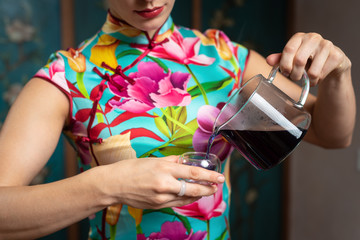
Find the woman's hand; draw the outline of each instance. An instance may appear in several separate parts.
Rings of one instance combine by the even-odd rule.
[[[155,209],[185,205],[195,201],[202,197],[214,194],[217,190],[216,184],[220,184],[224,182],[224,176],[214,171],[207,170],[200,167],[189,166],[176,163],[178,159],[178,155],[161,158],[144,158],[125,160],[120,161],[116,163],[99,167],[103,169],[102,179],[97,180],[103,182],[102,186],[105,193],[111,197],[111,204],[119,203],[126,204],[135,208],[148,209]],[[185,194],[182,196],[177,196],[181,188],[181,183],[178,179],[180,178],[204,181],[215,183],[210,185],[204,185],[186,182]]]
[[[348,147],[351,143],[355,125],[356,103],[351,74],[351,62],[341,49],[336,46],[330,41],[325,39],[317,33],[297,33],[286,44],[282,53],[273,54],[267,57],[266,61],[270,66],[279,65],[281,73],[293,80],[300,80],[304,70],[306,70],[312,86],[318,85],[318,90],[316,96],[309,95],[304,107],[312,116],[312,121],[309,129],[305,137],[308,142],[327,148],[339,148]],[[277,85],[290,96],[294,99],[298,98],[300,90],[290,84],[284,77],[280,76]],[[259,66],[257,58],[255,53],[255,59],[251,64]]]
[[[287,43],[284,48],[282,53],[273,54],[267,57],[267,62],[272,66],[279,64],[280,70],[284,76],[288,77],[293,80],[298,80],[302,77],[304,70],[306,70],[312,86],[314,86],[318,84],[329,76],[334,76],[336,77],[350,71],[351,66],[351,62],[341,49],[336,46],[330,41],[325,39],[320,35],[316,33],[296,33]]]

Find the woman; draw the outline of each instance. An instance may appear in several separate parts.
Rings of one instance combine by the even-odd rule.
[[[326,148],[346,147],[350,144],[355,120],[355,103],[351,77],[351,62],[339,48],[315,33],[298,33],[289,40],[282,53],[274,54],[265,59],[255,52],[232,42],[220,31],[210,30],[203,34],[196,31],[175,26],[170,16],[175,0],[109,0],[109,13],[105,24],[97,34],[83,43],[79,48],[56,52],[51,58],[49,64],[39,71],[24,88],[9,113],[0,135],[1,168],[0,175],[0,239],[14,239],[35,238],[52,233],[86,217],[90,219],[90,239],[117,239],[215,239],[219,237],[228,238],[229,233],[227,217],[229,212],[228,160],[231,147],[220,139],[216,139],[212,151],[221,158],[224,172],[220,174],[200,168],[176,164],[178,155],[187,151],[204,151],[211,132],[214,117],[232,92],[253,76],[260,73],[266,76],[274,65],[279,64],[282,73],[294,80],[299,80],[305,68],[313,85],[319,88],[317,97],[310,95],[304,107],[312,114],[313,120],[305,139],[310,142]],[[45,164],[54,150],[62,131],[78,151],[81,174],[53,183],[34,186],[26,186]],[[279,73],[275,84],[293,98],[298,98],[301,89]],[[180,182],[179,178],[207,181],[215,184],[207,185]]]

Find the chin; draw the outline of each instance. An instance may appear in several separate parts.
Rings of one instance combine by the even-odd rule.
[[[140,30],[148,32],[151,33],[149,32],[154,32],[160,28],[162,27],[162,26],[166,21],[166,19],[160,19],[162,20],[158,19],[160,20],[155,20],[147,22],[141,25],[138,29],[142,29]]]

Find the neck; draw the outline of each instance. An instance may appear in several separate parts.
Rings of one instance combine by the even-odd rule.
[[[146,33],[149,38],[152,39],[157,33],[161,28],[166,21],[157,29],[150,30],[148,31],[139,29],[140,30],[145,33]],[[108,9],[108,12],[112,17],[113,18],[120,22],[122,22],[128,25],[133,27],[135,29],[137,29],[137,28],[133,26],[124,20],[120,17],[117,16],[110,11],[110,9]]]
[[[158,31],[159,30],[149,30],[151,31],[147,31],[147,33],[150,39],[154,39],[153,38]]]

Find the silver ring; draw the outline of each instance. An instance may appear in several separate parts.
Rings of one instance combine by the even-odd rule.
[[[182,195],[183,197],[186,191],[186,183],[183,179],[181,180],[180,181],[181,185],[179,193],[177,195],[181,197]]]

